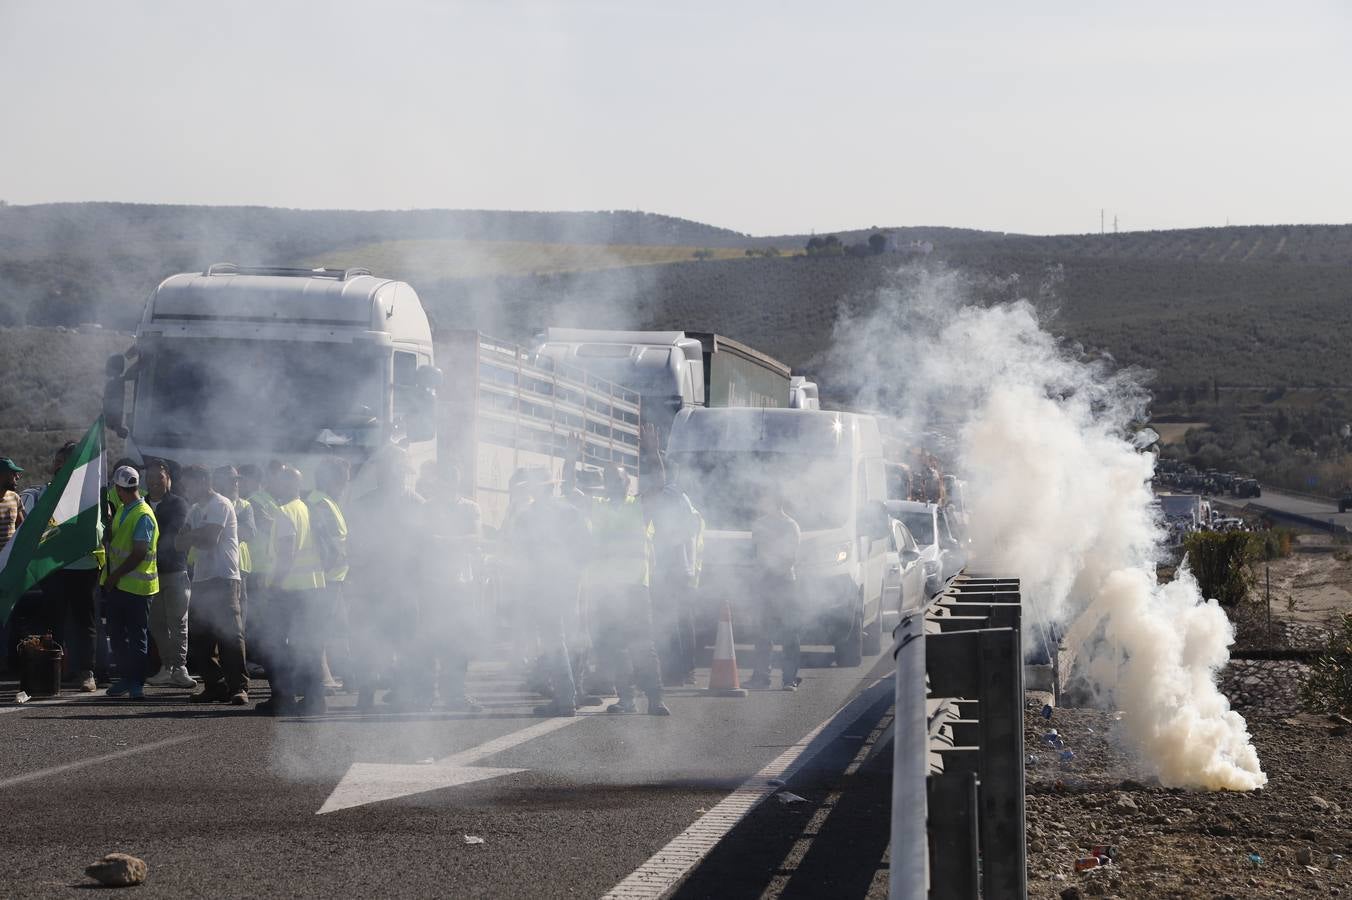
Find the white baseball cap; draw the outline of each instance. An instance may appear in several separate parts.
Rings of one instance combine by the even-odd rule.
[[[114,471],[113,478],[113,483],[117,486],[128,489],[139,488],[139,474],[136,469],[129,466],[121,466]]]

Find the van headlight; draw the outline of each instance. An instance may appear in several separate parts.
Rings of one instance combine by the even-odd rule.
[[[851,548],[851,542],[845,542],[843,543],[825,548],[820,557],[822,565],[835,565],[846,562],[850,558]]]

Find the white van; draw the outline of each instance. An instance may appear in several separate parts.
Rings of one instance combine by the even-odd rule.
[[[875,418],[851,413],[791,409],[699,408],[683,410],[674,420],[666,457],[675,465],[680,483],[706,520],[701,590],[704,621],[713,620],[725,599],[733,607],[734,619],[748,624],[757,620],[757,569],[750,533],[767,496],[779,492],[802,531],[798,568],[805,643],[833,643],[837,666],[858,666],[864,657],[882,651],[883,578],[891,526],[884,507],[885,483],[880,435]]]

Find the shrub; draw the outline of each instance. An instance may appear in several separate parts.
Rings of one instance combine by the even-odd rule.
[[[1203,596],[1209,599],[1216,599],[1222,606],[1235,607],[1247,597],[1251,582],[1248,564],[1254,558],[1256,550],[1254,535],[1243,532],[1216,533],[1212,532],[1197,532],[1186,536],[1184,547],[1191,571],[1197,580]]]
[[[1352,615],[1342,615],[1338,628],[1331,636],[1325,651],[1312,663],[1310,672],[1301,690],[1302,702],[1311,710],[1329,713],[1344,713],[1352,711]]]

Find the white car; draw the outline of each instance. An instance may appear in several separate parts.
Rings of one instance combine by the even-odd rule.
[[[891,536],[886,554],[883,588],[884,612],[889,615],[903,613],[922,607],[927,599],[925,570],[921,558],[921,549],[903,523],[898,519],[890,518]]]
[[[958,573],[966,563],[965,554],[961,544],[953,535],[943,509],[936,504],[917,501],[887,501],[888,515],[901,521],[915,539],[920,551],[920,561],[924,570],[926,596],[932,596],[941,591],[948,580]]]

